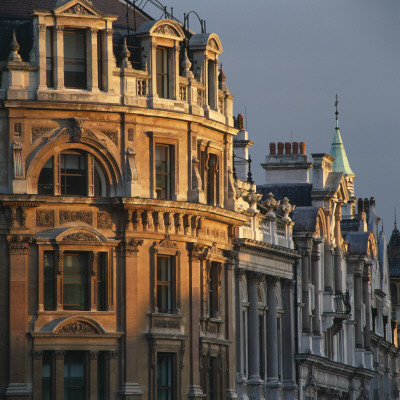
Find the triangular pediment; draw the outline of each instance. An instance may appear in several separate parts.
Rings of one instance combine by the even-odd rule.
[[[57,3],[57,7],[54,11],[55,14],[66,14],[76,16],[90,16],[101,17],[102,13],[97,9],[93,5],[91,1],[87,0],[59,0]]]

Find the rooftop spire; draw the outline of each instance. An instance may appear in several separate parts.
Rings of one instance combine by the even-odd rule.
[[[395,219],[394,224],[394,229],[397,230],[397,219],[396,208],[394,208]]]
[[[335,132],[331,147],[330,154],[336,159],[333,163],[333,172],[343,172],[347,176],[352,175],[354,178],[355,174],[351,169],[349,163],[344,146],[340,133],[338,123],[338,95],[336,95],[335,107],[336,111],[335,110],[336,121]]]

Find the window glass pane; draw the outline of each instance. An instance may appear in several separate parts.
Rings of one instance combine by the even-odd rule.
[[[87,309],[88,280],[87,261],[87,254],[64,254],[63,291],[63,299],[64,309],[77,310],[83,310]]]
[[[157,400],[172,400],[174,391],[173,372],[173,354],[165,353],[158,353],[157,356]]]
[[[66,352],[64,360],[64,400],[85,400],[85,356],[84,352]]]
[[[104,400],[105,398],[105,392],[106,388],[105,386],[106,372],[106,368],[105,364],[106,360],[105,353],[103,352],[99,352],[98,357],[97,371],[98,373],[97,378],[98,376],[97,385],[97,400]]]
[[[43,167],[40,173],[38,183],[38,192],[39,194],[48,195],[52,195],[53,193],[53,157],[51,157],[46,163]]]
[[[47,28],[46,31],[46,83],[48,87],[52,87],[54,86],[53,75],[53,31],[51,28]]]
[[[97,309],[100,310],[105,310],[106,308],[106,288],[105,284],[106,264],[106,258],[107,254],[105,253],[100,253],[98,256],[97,274],[96,278],[97,282],[97,294],[96,298],[97,302]]]
[[[83,196],[87,195],[87,173],[86,156],[81,154],[61,154],[61,195],[79,195]]]
[[[64,31],[64,83],[65,87],[87,89],[86,68],[86,36],[85,31],[81,30],[75,31]]]
[[[44,351],[46,352],[43,352],[42,361],[42,400],[50,400],[53,398],[52,393],[53,382],[52,363],[52,356],[51,358],[52,353],[48,351]]]
[[[170,199],[171,166],[171,150],[170,146],[162,145],[155,145],[155,158],[156,180],[156,191],[158,199]]]
[[[157,259],[157,307],[159,312],[172,313],[172,292],[173,288],[172,275],[172,261],[171,257],[167,257],[159,256]]]
[[[47,310],[55,310],[55,272],[54,274],[55,266],[55,253],[52,251],[44,251],[44,264],[43,268],[44,278],[44,295],[43,293],[44,309]]]

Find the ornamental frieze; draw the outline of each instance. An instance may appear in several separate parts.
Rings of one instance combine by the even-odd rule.
[[[118,131],[102,131],[102,133],[106,135],[115,145],[117,145],[118,133]]]
[[[75,322],[68,324],[64,326],[60,329],[57,332],[58,335],[87,335],[100,334],[99,330],[97,329],[92,325],[86,322],[82,321],[75,321]]]
[[[92,212],[84,211],[76,211],[60,210],[59,213],[59,223],[62,224],[70,222],[80,221],[86,223],[90,225],[92,225]]]
[[[37,210],[36,213],[36,224],[37,226],[48,227],[53,227],[54,225],[54,211],[52,210]]]
[[[93,242],[94,241],[98,241],[98,238],[94,235],[90,233],[82,232],[78,232],[66,236],[63,239],[64,242],[83,241],[89,241]]]
[[[99,212],[97,215],[97,228],[100,229],[112,229],[112,223],[111,216],[109,213],[105,212]]]

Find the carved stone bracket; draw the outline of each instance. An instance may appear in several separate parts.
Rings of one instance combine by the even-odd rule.
[[[9,248],[9,253],[12,254],[28,254],[30,247],[33,242],[33,241],[32,237],[22,237],[22,235],[18,234],[16,235],[7,235],[7,241]]]
[[[130,240],[125,241],[125,243],[124,243],[127,254],[131,256],[133,255],[137,255],[137,254],[139,250],[139,246],[143,245],[144,240],[139,240],[135,238],[131,238]]]

